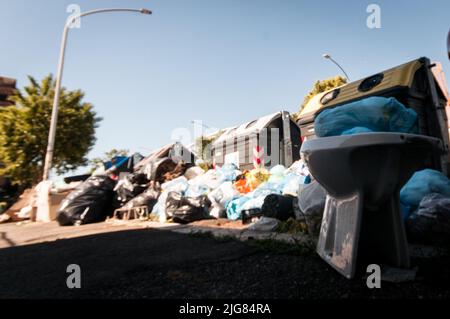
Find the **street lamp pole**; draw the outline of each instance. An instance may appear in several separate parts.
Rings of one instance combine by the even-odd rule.
[[[67,20],[64,27],[60,50],[59,61],[57,73],[54,97],[51,119],[46,153],[43,176],[44,181],[48,180],[50,170],[52,165],[52,161],[54,150],[54,144],[55,140],[57,123],[59,102],[61,84],[64,64],[65,52],[66,45],[69,27],[73,22],[82,17],[98,13],[111,12],[135,12],[149,15],[153,12],[147,9],[113,8],[109,8],[105,9],[98,9],[84,12],[74,16],[69,20]]]
[[[330,54],[325,53],[324,55],[323,53],[323,57],[326,59],[327,59],[331,60],[335,65],[337,65],[344,74],[348,82],[350,82],[350,79],[344,69],[332,58]]]

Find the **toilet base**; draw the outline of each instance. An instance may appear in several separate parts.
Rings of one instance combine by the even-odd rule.
[[[373,207],[364,202],[363,192],[357,192],[348,196],[336,198],[328,194],[327,196],[317,249],[317,253],[329,264],[348,279],[354,278],[358,264],[357,261],[363,261],[369,264],[386,264],[401,268],[409,268],[410,266],[407,240],[399,204],[399,191],[382,204]]]

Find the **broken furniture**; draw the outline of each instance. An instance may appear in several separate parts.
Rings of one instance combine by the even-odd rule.
[[[137,206],[139,207],[127,208],[120,208],[115,210],[114,213],[113,218],[116,219],[128,220],[137,219],[145,220],[149,218],[148,207],[146,206]]]

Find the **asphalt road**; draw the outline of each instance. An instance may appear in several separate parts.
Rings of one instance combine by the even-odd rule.
[[[299,298],[312,299],[335,298],[450,298],[450,257],[415,258],[412,263],[420,268],[416,282],[397,284],[382,282],[381,289],[368,289],[362,275],[353,280],[346,280],[329,267],[314,253],[294,255],[276,250],[263,248],[233,240],[220,240],[204,237],[196,237],[164,230],[146,229],[133,229],[92,235],[0,249],[0,298],[214,298]],[[66,285],[67,276],[66,269],[69,264],[78,264],[81,269],[81,289],[68,289]]]

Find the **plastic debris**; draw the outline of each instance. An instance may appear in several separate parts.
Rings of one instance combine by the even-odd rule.
[[[204,195],[196,197],[190,197],[184,196],[179,193],[175,192],[169,192],[166,201],[166,210],[167,216],[177,223],[186,224],[195,221],[205,219],[208,215],[208,210],[210,203],[207,197]]]
[[[249,226],[248,229],[252,231],[262,231],[266,232],[275,230],[279,224],[279,220],[272,218],[263,216],[254,223]]]
[[[250,171],[246,174],[245,173],[245,177],[247,181],[247,186],[252,190],[256,189],[261,183],[266,182],[269,178],[269,173],[266,169],[262,168],[257,168]]]
[[[250,192],[251,191],[250,187],[247,183],[247,180],[245,179],[241,179],[237,181],[236,181],[234,185],[236,189],[237,189],[240,194],[246,194]]]
[[[219,180],[221,183],[227,181],[235,181],[237,176],[241,174],[241,171],[237,169],[237,165],[229,163],[231,164],[225,164],[220,168],[217,169],[217,176]]]
[[[286,175],[286,168],[282,165],[276,165],[271,169],[270,170],[270,175],[268,179],[268,182],[273,183],[280,183],[285,179]]]
[[[409,217],[406,223],[406,227],[409,238],[419,243],[426,244],[435,244],[448,246],[448,242],[450,241],[450,196],[445,196],[438,193],[433,193],[425,196],[420,202],[418,210]]]
[[[209,193],[208,197],[211,203],[211,207],[210,214],[213,217],[217,218],[224,217],[225,208],[229,201],[240,196],[240,193],[236,189],[232,182],[225,182],[217,188]]]
[[[421,201],[427,194],[436,193],[441,194],[450,198],[450,179],[448,178],[442,173],[438,171],[430,169],[425,169],[415,173],[410,179],[402,188],[400,194],[400,202],[407,207],[409,211],[408,215],[417,209]]]
[[[193,166],[186,170],[186,171],[184,174],[185,177],[189,180],[190,180],[196,177],[204,174],[205,172],[203,169],[197,166]]]
[[[418,133],[417,114],[414,110],[407,108],[393,97],[389,98],[374,96],[333,108],[326,109],[319,113],[314,122],[315,128],[315,133],[318,137],[335,136],[346,134],[354,134],[368,131],[379,132],[393,132],[414,133]]]
[[[233,220],[237,220],[241,218],[241,214],[243,205],[252,198],[244,196],[242,197],[236,198],[229,202],[226,208],[226,211],[228,219]]]
[[[324,188],[316,181],[312,181],[311,183],[304,186],[300,191],[298,197],[298,206],[300,210],[301,216],[305,221],[308,227],[308,232],[312,235],[318,235],[320,230],[321,223],[325,206],[326,196],[326,192]]]

